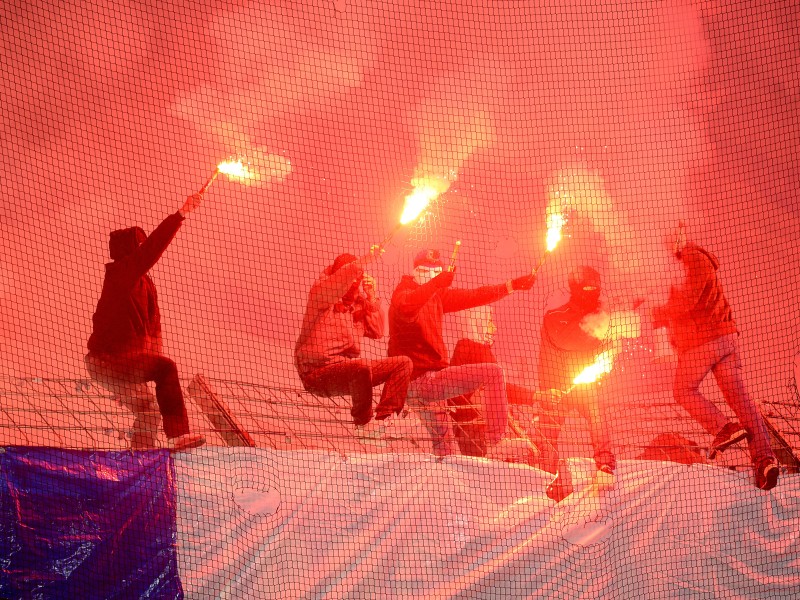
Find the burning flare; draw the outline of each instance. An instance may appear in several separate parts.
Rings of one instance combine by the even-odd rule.
[[[223,173],[231,179],[236,179],[244,182],[253,179],[257,176],[245,166],[241,159],[234,161],[225,161],[218,164],[214,172],[199,191],[200,195],[204,194],[215,180],[220,173]]]
[[[594,363],[581,371],[573,380],[574,385],[586,384],[594,382],[603,375],[611,372],[613,365],[614,356],[612,350],[606,350],[597,356]]]
[[[414,189],[405,199],[404,209],[400,219],[400,224],[405,225],[417,219],[422,212],[426,210],[430,203],[447,190],[449,186],[448,182],[436,177],[420,177],[412,179],[412,184]]]
[[[217,170],[230,178],[241,179],[253,179],[255,175],[243,163],[241,159],[234,161],[226,161],[221,163],[217,166]]]
[[[546,219],[547,225],[546,246],[547,252],[552,252],[556,247],[562,238],[562,230],[566,221],[562,213],[547,212]]]

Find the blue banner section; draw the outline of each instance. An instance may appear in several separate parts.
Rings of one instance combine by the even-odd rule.
[[[139,598],[144,599],[184,598],[177,567],[175,477],[173,462],[168,452],[115,452],[73,451],[50,448],[9,447],[0,451],[0,598],[77,599]]]

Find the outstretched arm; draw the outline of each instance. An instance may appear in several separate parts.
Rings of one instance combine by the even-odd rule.
[[[171,242],[179,229],[186,215],[198,207],[201,199],[199,193],[188,197],[181,208],[175,213],[168,216],[127,259],[132,267],[131,276],[135,279],[144,275],[155,265]]]

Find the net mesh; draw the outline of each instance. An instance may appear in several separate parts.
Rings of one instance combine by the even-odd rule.
[[[800,443],[797,215],[800,65],[797,5],[790,2],[483,2],[436,3],[379,1],[102,3],[78,1],[3,4],[0,60],[2,184],[0,262],[0,446],[122,451],[131,448],[136,428],[129,402],[89,373],[84,359],[106,273],[110,231],[138,225],[149,234],[203,187],[201,198],[148,273],[157,292],[164,355],[175,361],[191,431],[205,435],[208,447],[239,447],[231,455],[202,455],[246,479],[253,449],[338,456],[385,455],[399,462],[435,453],[439,439],[425,422],[433,414],[447,421],[455,437],[486,428],[484,392],[463,400],[477,410],[463,428],[453,404],[428,405],[411,394],[386,443],[376,445],[356,435],[350,394],[307,391],[295,368],[294,353],[312,285],[342,252],[362,256],[381,243],[381,255],[365,267],[385,311],[420,250],[435,249],[456,268],[452,288],[498,286],[536,270],[535,284],[493,302],[493,358],[503,369],[511,402],[508,437],[532,443],[533,450],[518,459],[535,473],[547,472],[541,450],[553,442],[547,427],[564,418],[555,446],[561,462],[596,457],[598,443],[581,407],[554,399],[540,372],[545,314],[570,300],[569,274],[584,264],[600,272],[604,318],[584,325],[602,349],[613,349],[611,371],[582,386],[601,407],[616,461],[701,463],[753,474],[748,444],[740,442],[711,460],[713,433],[675,400],[673,381],[678,358],[664,330],[653,328],[652,311],[685,283],[686,273],[663,245],[680,221],[686,239],[712,252],[736,322],[742,378],[761,413],[783,477],[797,472]],[[601,593],[570,574],[603,569],[606,555],[634,542],[616,537],[559,566],[565,598]],[[379,594],[388,580],[404,580],[374,547],[355,547],[333,555],[371,566],[345,595]],[[367,478],[352,482],[321,527],[355,527],[375,517]],[[476,330],[473,311],[445,313],[442,334],[448,353]],[[291,577],[249,592],[255,597],[324,597],[324,586],[311,590]],[[515,583],[532,576],[511,567],[485,588],[470,588],[475,597],[524,594]],[[619,593],[668,594],[653,579],[619,570]],[[235,538],[215,541],[225,557],[216,568],[251,573]],[[202,555],[186,554],[183,585],[199,597],[223,593],[185,579],[202,571]],[[730,420],[738,419],[711,373],[698,388]],[[361,358],[375,361],[386,357],[388,336],[361,340]],[[421,511],[411,538],[424,549],[437,535]],[[430,204],[406,223],[403,211],[418,190],[430,190]],[[307,572],[305,538],[280,558]],[[472,485],[487,490],[499,485],[492,470]],[[452,501],[439,479],[434,489],[416,492]],[[548,250],[548,227],[561,225],[559,243]],[[284,468],[283,475],[301,486],[308,474]],[[223,161],[241,161],[241,172],[217,172]],[[154,447],[169,446],[159,420]],[[399,586],[391,593],[410,597],[420,589]],[[686,495],[707,493],[699,479]],[[185,499],[202,501],[195,488]]]

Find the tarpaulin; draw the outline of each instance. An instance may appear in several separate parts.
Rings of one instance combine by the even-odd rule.
[[[341,455],[323,451],[289,452],[247,448],[207,449],[177,456],[179,557],[186,598],[265,599],[339,599],[372,598],[479,599],[554,598],[618,600],[633,598],[773,599],[800,598],[800,475],[783,475],[776,489],[766,492],[754,488],[752,471],[735,472],[712,465],[687,465],[658,461],[620,461],[615,488],[601,492],[593,484],[595,465],[591,459],[568,459],[576,491],[558,505],[544,494],[552,476],[536,468],[457,456],[441,460],[422,454]]]
[[[177,567],[174,468],[168,452],[148,452],[144,453],[77,451],[43,448],[11,447],[0,453],[0,598],[72,599],[129,598],[183,598],[183,593]]]

